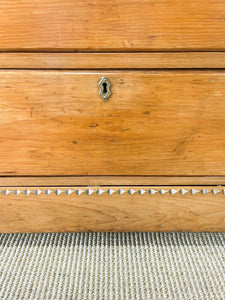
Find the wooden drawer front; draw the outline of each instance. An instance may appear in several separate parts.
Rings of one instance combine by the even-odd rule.
[[[221,71],[125,71],[103,72],[53,71],[32,71],[16,70],[14,71],[0,71],[0,175],[171,175],[175,176],[204,175],[225,175],[225,73]],[[112,96],[108,101],[104,101],[99,95],[98,82],[103,75],[110,79],[112,86]]]
[[[127,51],[138,50],[142,51],[157,50],[225,50],[225,5],[224,0],[130,0],[86,1],[82,0],[14,0],[0,1],[0,48],[7,50],[20,50],[24,49],[37,50],[62,50],[103,51],[109,50],[116,51]]]

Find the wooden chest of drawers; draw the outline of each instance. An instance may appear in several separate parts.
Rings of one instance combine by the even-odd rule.
[[[0,199],[1,203],[0,232],[84,231],[225,231],[225,30],[225,2],[221,0],[187,0],[181,1],[157,0],[71,1],[24,0],[23,1],[0,1]]]

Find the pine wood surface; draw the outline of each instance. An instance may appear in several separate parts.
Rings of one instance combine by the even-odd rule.
[[[68,0],[0,1],[0,201],[1,205],[0,222],[0,232],[54,232],[77,231],[225,231],[225,225],[225,128],[225,73],[225,8],[223,0],[142,0],[76,1]],[[102,76],[107,76],[112,84],[112,95],[108,101],[102,100],[99,95],[98,82]]]
[[[1,212],[0,217],[0,232],[57,232],[80,231],[200,231],[225,231],[225,188],[212,186],[208,187],[175,186],[145,187],[147,186],[129,187],[124,186],[88,187],[82,187],[31,187],[0,189]]]
[[[128,53],[46,53],[42,52],[30,53],[21,52],[17,53],[5,52],[0,52],[0,68],[3,69],[143,69],[166,68],[164,69],[173,68],[180,69],[184,68],[188,69],[195,68],[225,68],[225,52],[150,52],[146,53],[140,52]]]
[[[195,186],[221,185],[225,185],[225,176],[26,176],[28,177],[20,176],[0,176],[0,187],[33,187],[37,186],[41,187],[52,186],[54,187],[59,186],[111,186],[150,186],[148,185],[155,186],[167,185],[169,186],[190,185]]]
[[[70,0],[0,0],[0,49],[14,51],[24,50],[37,51],[158,51],[199,51],[223,51],[225,47],[225,13],[224,0],[150,0],[110,0],[106,1],[100,0],[96,1]]]
[[[30,175],[34,176],[91,175],[137,175],[198,176],[225,176],[225,156],[224,152],[225,140],[225,120],[224,113],[225,77],[223,71],[126,71],[90,72],[68,71],[27,71],[21,70],[7,71],[0,71],[0,175],[23,176]],[[103,101],[99,94],[98,82],[102,75],[106,75],[112,81],[112,97],[107,101]]]

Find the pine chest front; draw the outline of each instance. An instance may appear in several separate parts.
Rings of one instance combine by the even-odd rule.
[[[0,199],[1,203],[0,218],[0,232],[115,231],[221,231],[225,230],[225,17],[224,0],[194,0],[188,1],[154,0],[74,1],[70,0],[46,1],[0,1]]]

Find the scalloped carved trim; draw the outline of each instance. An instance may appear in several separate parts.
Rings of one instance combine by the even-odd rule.
[[[58,196],[63,193],[69,195],[78,195],[84,194],[88,195],[95,194],[99,195],[106,194],[111,195],[115,193],[119,195],[127,194],[131,195],[136,194],[142,195],[146,194],[153,195],[158,193],[162,195],[166,194],[174,195],[178,193],[184,195],[188,193],[192,195],[199,193],[203,195],[210,193],[214,195],[221,193],[225,196],[225,188],[184,188],[157,188],[153,187],[131,188],[114,188],[116,187],[108,188],[78,188],[74,188],[47,188],[43,189],[35,188],[36,189],[31,188],[19,189],[20,188],[14,189],[8,189],[0,190],[0,194],[7,195],[11,194],[18,195],[22,193],[26,195],[33,194],[38,195],[43,194],[47,195],[54,194]]]

